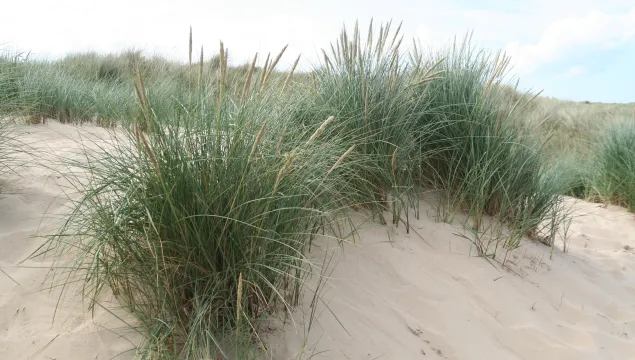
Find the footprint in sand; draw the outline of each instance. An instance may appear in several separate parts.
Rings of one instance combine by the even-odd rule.
[[[422,338],[423,332],[420,328],[414,328],[407,326],[408,330],[414,335],[422,340],[426,344],[428,349],[421,349],[421,354],[425,356],[431,355],[443,358],[446,358],[442,350],[432,345],[430,341]]]

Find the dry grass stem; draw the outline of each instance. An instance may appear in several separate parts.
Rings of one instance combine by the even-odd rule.
[[[298,55],[298,56],[293,64],[293,65],[285,80],[282,90],[284,91],[287,87],[289,82],[292,77],[295,70],[298,64],[301,57],[301,55]]]
[[[267,124],[267,121],[264,121],[258,133],[255,141],[253,145],[250,153],[249,158],[251,160],[256,151],[257,148],[260,141],[262,137]]]
[[[245,97],[251,86],[251,83],[255,68],[258,56],[258,53],[256,53],[252,61],[246,77],[242,93],[243,98]]]
[[[341,155],[333,166],[328,170],[327,174],[331,174],[343,161],[354,149],[356,145],[352,145],[346,152]]]
[[[333,116],[329,116],[320,126],[314,133],[307,142],[306,145],[308,145],[321,135],[329,124],[334,121],[334,117]]]

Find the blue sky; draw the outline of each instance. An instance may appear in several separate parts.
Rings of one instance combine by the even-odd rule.
[[[187,59],[187,36],[189,25],[193,25],[195,47],[204,46],[208,55],[217,52],[219,39],[228,46],[232,63],[243,63],[256,53],[276,52],[287,43],[289,48],[280,65],[287,66],[302,52],[305,66],[316,59],[317,52],[336,38],[343,25],[351,26],[357,19],[364,28],[372,17],[377,21],[403,21],[403,33],[406,38],[417,37],[424,44],[442,44],[471,30],[478,45],[493,50],[503,49],[513,58],[513,73],[520,78],[522,88],[544,89],[544,95],[579,101],[635,102],[635,3],[631,0],[505,0],[389,0],[346,1],[342,0],[305,1],[249,0],[213,1],[113,0],[109,1],[61,0],[24,0],[5,5],[2,10],[7,10],[0,25],[0,47],[32,51],[35,57],[58,58],[70,52],[87,51],[114,52],[133,47],[179,60]]]

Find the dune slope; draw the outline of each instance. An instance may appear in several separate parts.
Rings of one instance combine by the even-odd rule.
[[[302,306],[285,325],[276,320],[269,326],[273,330],[267,340],[274,359],[572,359],[635,359],[635,222],[633,215],[618,207],[603,208],[597,204],[578,202],[575,206],[575,217],[569,229],[569,251],[563,254],[561,241],[550,261],[550,249],[542,244],[530,242],[510,253],[505,270],[471,254],[469,242],[456,234],[463,233],[461,227],[436,222],[425,215],[435,213],[428,203],[422,203],[422,219],[414,221],[413,228],[417,233],[406,234],[403,226],[390,230],[378,225],[363,225],[358,239],[344,245],[342,251],[335,245],[323,239],[310,256],[318,261],[324,258],[331,259],[331,265],[323,272],[329,281],[321,289],[322,299],[315,310],[308,338],[305,336],[312,310],[312,293],[308,290]]]
[[[325,239],[318,239],[309,256],[318,264],[327,259],[324,271],[327,281],[321,284],[321,299],[312,307],[313,292],[307,287],[302,305],[293,311],[293,319],[271,321],[264,338],[272,359],[635,359],[635,218],[621,208],[580,202],[575,203],[576,217],[570,227],[569,252],[563,254],[561,241],[551,260],[545,245],[528,242],[509,256],[507,270],[476,257],[467,240],[456,235],[463,232],[460,226],[434,222],[430,203],[422,202],[421,220],[412,220],[412,231],[407,235],[403,226],[393,229],[368,222],[359,230],[359,236],[340,247]],[[50,289],[48,261],[25,260],[43,241],[34,235],[44,235],[55,225],[68,202],[62,178],[58,177],[54,168],[31,162],[31,166],[19,169],[19,174],[6,180],[0,193],[0,283],[0,359],[131,359],[134,355],[134,344],[139,338],[116,316],[100,307],[89,313],[77,297],[58,302],[59,289]],[[67,157],[80,156],[77,140],[82,136],[107,136],[106,130],[88,126],[78,127],[50,122],[45,125],[18,128],[21,140],[32,146],[34,155],[42,161],[50,155]],[[117,307],[113,296],[105,296],[101,303]],[[315,315],[305,336],[312,310]]]

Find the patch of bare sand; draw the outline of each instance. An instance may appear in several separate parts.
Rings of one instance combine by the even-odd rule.
[[[301,307],[293,313],[293,321],[287,319],[286,326],[274,321],[266,340],[273,359],[569,359],[635,359],[635,222],[633,215],[618,207],[601,208],[598,204],[579,202],[575,204],[575,217],[569,229],[569,252],[563,254],[561,242],[550,261],[550,249],[542,244],[529,242],[511,253],[507,263],[511,270],[502,269],[470,254],[469,241],[456,235],[463,232],[460,227],[437,222],[424,215],[434,213],[429,204],[423,202],[421,220],[411,220],[415,233],[406,234],[403,226],[395,229],[369,224],[363,226],[356,241],[343,245],[343,250],[322,238],[310,256],[318,262],[325,257],[333,259],[310,328],[306,337],[311,316],[313,293],[307,290]]]
[[[77,142],[81,137],[106,136],[106,130],[92,127],[78,127],[50,122],[46,125],[26,126],[18,128],[19,140],[32,148],[28,151],[39,160],[28,159],[28,165],[17,169],[17,174],[4,182],[0,197],[0,281],[0,359],[28,359],[128,359],[133,358],[136,336],[125,324],[103,308],[96,308],[94,312],[89,312],[79,297],[66,297],[58,304],[60,288],[51,288],[51,273],[49,260],[26,260],[44,241],[36,236],[46,234],[59,224],[58,216],[67,209],[69,193],[63,178],[57,173],[65,169],[55,168],[55,162],[46,162],[49,157],[59,156],[81,158],[81,152]],[[114,297],[107,295],[100,301],[107,306],[118,307]],[[23,159],[27,160],[27,154],[19,154]]]

